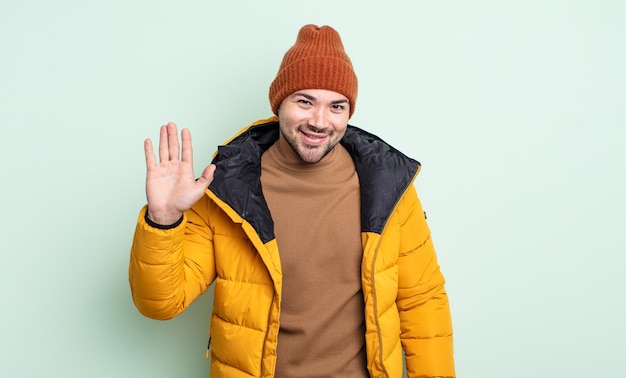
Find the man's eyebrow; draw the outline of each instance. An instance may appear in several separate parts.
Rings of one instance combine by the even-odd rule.
[[[304,97],[309,100],[314,101],[315,101],[318,99],[313,96],[309,94],[301,92],[298,92],[294,93],[294,96],[300,96]],[[348,103],[349,101],[350,100],[343,98],[345,99],[340,99],[332,101],[331,100],[331,104],[335,104]]]
[[[317,99],[313,96],[302,92],[297,92],[292,96],[300,96],[304,97],[309,100],[314,101]]]

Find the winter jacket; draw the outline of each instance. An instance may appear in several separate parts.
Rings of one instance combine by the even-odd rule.
[[[140,213],[131,250],[129,277],[134,304],[143,315],[156,319],[170,319],[181,313],[215,281],[214,301],[210,327],[211,347],[211,377],[274,377],[276,349],[279,331],[282,293],[282,274],[279,253],[273,231],[273,221],[263,195],[260,181],[262,153],[275,143],[279,135],[277,118],[257,122],[239,133],[224,146],[220,146],[213,160],[217,168],[205,196],[186,212],[181,223],[170,229],[152,227],[145,219],[145,207]],[[375,136],[353,126],[349,126],[341,142],[353,157],[361,188],[361,228],[363,252],[361,276],[365,307],[367,364],[372,377],[398,378],[402,375],[404,349],[408,377],[454,377],[452,326],[447,296],[425,216],[413,184],[420,167],[418,162],[407,157]]]

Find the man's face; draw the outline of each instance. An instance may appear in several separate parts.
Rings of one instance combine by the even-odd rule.
[[[349,117],[350,104],[347,98],[343,95],[333,91],[317,89],[308,89],[298,91],[285,98],[278,109],[278,113],[281,136],[299,156],[304,162],[317,163],[332,150],[345,134]]]

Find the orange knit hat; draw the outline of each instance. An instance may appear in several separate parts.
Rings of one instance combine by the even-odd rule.
[[[325,89],[340,93],[348,98],[350,105],[350,118],[355,110],[358,87],[358,82],[350,60],[345,51],[340,37],[336,30],[328,26],[318,26],[310,24],[301,28],[298,34],[296,42],[285,54],[276,77],[270,86],[269,99],[273,113],[277,115],[279,106],[286,97],[299,90],[306,89]]]

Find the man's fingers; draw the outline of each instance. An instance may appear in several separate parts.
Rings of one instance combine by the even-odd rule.
[[[206,178],[207,180],[212,181],[214,176],[214,173],[216,169],[216,165],[214,164],[210,164],[210,165],[206,167],[202,174],[202,176]]]
[[[169,160],[178,160],[179,158],[180,147],[179,144],[177,128],[175,123],[169,122],[167,125],[168,150],[169,152]]]
[[[160,162],[169,161],[168,138],[167,130],[167,126],[165,125],[161,126],[160,130],[159,143],[159,158]]]
[[[177,127],[174,122],[170,122],[165,125],[161,126],[159,140],[159,159],[160,163],[171,161],[179,161],[179,155],[181,152],[181,147],[179,143]],[[182,145],[182,155],[180,159],[193,165],[193,153],[191,139],[191,135],[188,129],[183,129],[181,133]],[[148,167],[159,165],[158,164],[152,150],[152,143],[150,139],[147,139],[144,144],[144,148],[146,157],[146,163]]]
[[[155,166],[156,166],[156,161],[151,140],[149,138],[144,141],[144,149],[146,164],[147,169],[149,170]]]
[[[214,173],[216,168],[215,164],[211,164],[205,168],[197,182],[202,183],[202,185],[206,188],[212,182],[214,177]]]
[[[185,128],[181,130],[182,148],[182,161],[187,162],[193,165],[193,151],[190,131]]]

